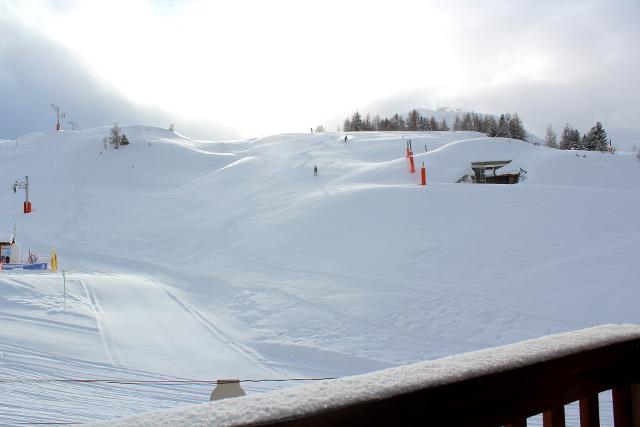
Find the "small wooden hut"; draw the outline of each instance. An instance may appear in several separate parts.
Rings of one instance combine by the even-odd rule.
[[[505,172],[501,173],[500,168],[512,162],[509,160],[507,161],[490,161],[472,162],[471,165],[475,175],[475,183],[490,184],[516,184],[519,180],[520,173],[505,170]]]

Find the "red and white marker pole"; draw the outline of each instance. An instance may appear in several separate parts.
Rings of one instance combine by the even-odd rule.
[[[29,200],[29,183],[28,176],[26,176],[24,182],[21,182],[16,180],[13,187],[15,193],[17,189],[24,189],[25,191],[25,200],[23,204],[23,210],[25,214],[30,213],[31,213],[32,209],[31,203]]]
[[[25,196],[24,209],[24,213],[31,213],[32,210],[31,203],[29,200],[29,183],[28,176],[26,176],[25,179]]]
[[[426,169],[424,163],[425,162],[422,162],[421,173],[421,185],[426,185]]]

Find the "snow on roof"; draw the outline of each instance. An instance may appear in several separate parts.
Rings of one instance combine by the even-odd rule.
[[[510,175],[516,175],[520,173],[521,168],[516,164],[509,164],[507,165],[495,170],[495,175],[497,176]]]
[[[471,164],[473,168],[478,167],[501,167],[510,163],[512,161],[510,160],[497,160],[493,161],[481,161],[471,162]]]
[[[344,407],[363,401],[385,397],[507,370],[635,338],[640,338],[640,325],[629,324],[625,325],[605,325],[521,342],[513,344],[374,372],[368,374],[325,381],[267,393],[184,407],[141,415],[117,421],[91,424],[97,426],[196,425],[208,425],[225,426],[265,422],[304,415],[329,407]]]
[[[11,242],[13,238],[13,235],[11,234],[0,234],[0,242],[7,243]]]

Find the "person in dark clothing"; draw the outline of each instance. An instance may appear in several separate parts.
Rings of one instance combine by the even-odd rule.
[[[318,169],[316,165],[314,165],[314,176],[318,176]]]

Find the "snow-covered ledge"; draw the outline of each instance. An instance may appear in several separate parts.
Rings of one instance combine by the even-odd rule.
[[[533,414],[525,413],[535,407],[530,398],[522,398],[533,391],[541,394],[541,405],[560,399],[560,409],[568,398],[581,399],[595,394],[599,388],[625,386],[639,380],[640,364],[640,325],[605,325],[526,341],[518,343],[374,372],[368,374],[325,381],[272,392],[150,413],[98,425],[146,426],[205,425],[217,426],[264,425],[280,421],[287,425],[317,425],[341,421],[355,414],[345,425],[359,421],[368,414],[367,424],[383,423],[383,418],[404,424],[411,419],[408,411],[420,416],[421,421],[432,420],[442,408],[442,402],[451,407],[449,411],[454,420],[467,409],[483,411],[492,394],[499,411],[508,415],[500,422],[516,424],[520,421],[509,418],[515,416],[519,419]],[[323,414],[326,418],[309,421],[308,416]],[[456,411],[452,401],[460,401],[460,411]],[[554,384],[549,392],[539,392],[550,386],[545,383]],[[471,403],[464,404],[466,395],[470,395]],[[577,389],[584,390],[586,395],[577,395]],[[539,411],[547,411],[552,407],[539,407]]]

